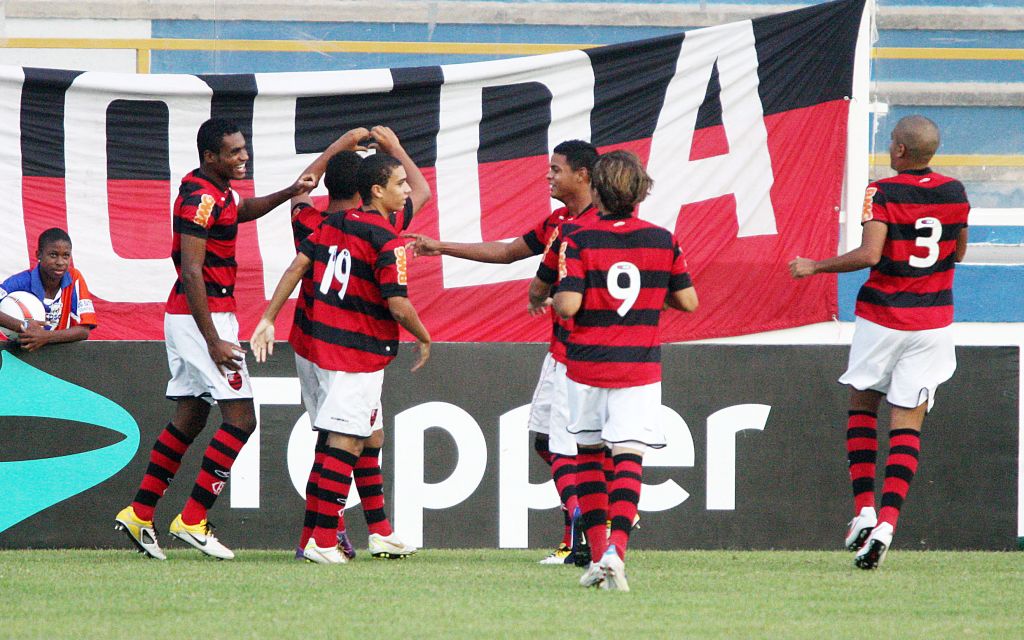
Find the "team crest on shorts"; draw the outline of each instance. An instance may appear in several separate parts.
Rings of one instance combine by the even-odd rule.
[[[371,426],[375,424],[377,419],[378,411],[376,408],[371,411],[369,423]]]
[[[236,391],[241,389],[242,385],[242,377],[240,373],[235,371],[232,371],[227,374],[227,380],[230,387]]]

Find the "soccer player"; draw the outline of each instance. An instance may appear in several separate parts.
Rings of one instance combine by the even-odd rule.
[[[940,143],[939,129],[931,120],[915,114],[901,119],[891,133],[890,166],[898,175],[871,183],[866,192],[862,214],[863,236],[861,246],[845,254],[819,261],[798,257],[788,264],[794,279],[821,273],[848,272],[870,267],[870,275],[858,294],[855,310],[856,317],[847,370],[838,381],[850,387],[847,433],[847,453],[854,498],[854,514],[847,531],[845,545],[856,553],[855,566],[869,571],[881,565],[890,547],[901,508],[918,465],[920,433],[926,413],[932,408],[937,387],[953,376],[956,365],[954,344],[950,326],[953,320],[952,290],[955,264],[963,260],[968,242],[967,220],[970,206],[962,183],[934,172],[928,166]],[[883,394],[891,407],[889,448],[879,513],[875,512],[875,482],[877,449],[877,411]]]
[[[498,242],[464,243],[438,241],[419,234],[406,234],[416,239],[414,249],[418,255],[446,255],[487,263],[510,263],[544,253],[553,245],[560,232],[560,225],[569,221],[580,222],[597,213],[591,204],[590,171],[598,155],[596,148],[588,142],[570,139],[559,144],[553,150],[546,176],[552,197],[565,205],[546,216],[522,236],[508,243]],[[554,316],[550,349],[543,362],[540,376],[531,404],[529,428],[535,432],[534,449],[549,466],[562,504],[564,523],[563,539],[555,550],[539,562],[543,564],[574,564],[577,560],[573,552],[575,534],[574,517],[578,511],[575,483],[575,443],[567,437],[564,443],[556,438],[553,447],[549,437],[551,420],[561,414],[566,414],[560,379],[564,374],[564,348],[562,342],[569,330]],[[544,310],[546,305],[533,305],[529,312],[536,314]]]
[[[338,547],[338,517],[348,498],[352,474],[368,441],[382,419],[380,401],[384,368],[396,357],[400,324],[417,339],[418,357],[412,371],[420,369],[430,356],[431,339],[407,296],[407,260],[405,244],[388,221],[389,214],[403,209],[412,190],[400,160],[380,152],[363,160],[356,175],[363,207],[332,213],[300,246],[299,253],[283,275],[252,337],[253,351],[260,362],[273,350],[273,322],[290,293],[309,269],[313,268],[314,296],[307,321],[299,326],[305,337],[311,375],[316,387],[313,428],[327,432],[315,491],[317,516],[313,531],[303,550],[305,558],[324,565],[348,562]],[[374,556],[403,557],[414,553],[416,549],[404,544],[394,535],[370,534],[369,549]]]
[[[614,151],[602,155],[593,166],[591,194],[600,215],[560,241],[560,278],[553,302],[557,314],[574,322],[566,346],[566,375],[571,421],[567,429],[575,435],[578,446],[576,482],[583,523],[591,551],[591,562],[579,582],[585,587],[603,585],[613,590],[629,591],[623,561],[640,497],[643,455],[648,448],[664,448],[666,441],[659,417],[661,402],[661,375],[659,322],[662,309],[668,306],[684,311],[695,311],[698,301],[682,252],[669,231],[633,217],[634,208],[648,195],[652,184],[639,159],[628,151]],[[611,445],[614,473],[610,486],[605,482],[605,445]],[[606,535],[606,521],[610,516],[611,530]]]
[[[59,228],[50,228],[41,233],[38,239],[35,268],[12,275],[0,284],[0,300],[15,291],[27,291],[40,299],[46,311],[45,324],[30,319],[22,321],[0,312],[0,324],[9,329],[19,331],[18,343],[28,351],[36,351],[47,344],[73,342],[88,339],[92,329],[98,326],[94,306],[82,274],[71,265],[72,255],[72,242],[67,232]]]
[[[413,216],[432,197],[429,185],[418,168],[401,145],[397,136],[389,127],[377,126],[371,131],[361,128],[350,131],[333,143],[305,171],[318,179],[323,175],[330,199],[325,210],[316,209],[307,193],[292,199],[292,227],[297,252],[300,244],[328,215],[359,207],[361,202],[356,177],[361,158],[355,151],[366,138],[372,137],[371,146],[399,159],[406,171],[411,192],[403,210],[388,213],[389,220],[397,233],[407,228]],[[393,532],[384,508],[383,477],[379,462],[380,451],[384,443],[383,421],[377,421],[377,428],[367,440],[354,471],[356,487],[362,500],[364,514],[370,534],[388,538]],[[312,270],[308,270],[302,279],[289,341],[294,350],[304,405],[311,420],[315,424],[317,382],[309,360],[302,327],[306,325],[316,286],[312,278]],[[295,557],[304,558],[303,550],[311,535],[316,521],[316,485],[318,481],[328,432],[320,431],[312,469],[307,482],[305,520]],[[346,558],[354,559],[356,552],[345,530],[343,509],[339,513],[338,541]],[[273,324],[264,329],[273,332]]]
[[[169,527],[170,534],[215,558],[230,559],[235,556],[213,533],[206,514],[227,483],[234,460],[257,425],[243,349],[239,345],[233,293],[236,274],[235,246],[238,225],[258,219],[290,198],[313,189],[316,183],[312,175],[302,175],[289,187],[266,196],[237,200],[230,181],[244,178],[249,157],[244,136],[236,124],[216,117],[203,123],[196,137],[201,166],[184,177],[173,207],[172,259],[178,274],[165,307],[165,337],[171,376],[165,395],[176,402],[175,416],[158,437],[150,454],[149,464],[133,503],[118,513],[114,522],[144,554],[157,559],[167,559],[157,541],[153,520],[154,508],[178,470],[186,450],[206,424],[212,403],[218,403],[224,420],[206,450],[191,496]]]

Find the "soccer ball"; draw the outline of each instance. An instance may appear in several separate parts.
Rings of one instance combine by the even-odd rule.
[[[0,311],[20,321],[27,319],[45,322],[46,314],[43,303],[30,292],[22,291],[15,291],[10,293],[0,301]],[[0,332],[12,339],[17,337],[18,333],[0,325]]]

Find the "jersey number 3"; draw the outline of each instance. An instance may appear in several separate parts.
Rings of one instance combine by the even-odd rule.
[[[915,220],[915,230],[925,230],[925,234],[917,237],[914,245],[927,249],[927,255],[923,257],[911,255],[909,261],[910,266],[917,268],[929,268],[937,262],[939,255],[939,245],[942,235],[942,226],[939,220],[933,217],[923,217]]]
[[[352,259],[351,254],[348,249],[342,249],[339,254],[337,245],[332,245],[328,250],[330,255],[320,285],[319,290],[322,295],[326,295],[330,289],[332,279],[337,279],[341,286],[338,292],[338,299],[344,299],[351,275]]]
[[[607,289],[612,298],[623,302],[616,311],[620,317],[624,317],[636,302],[641,289],[641,275],[637,266],[629,262],[621,261],[612,265],[607,274]]]

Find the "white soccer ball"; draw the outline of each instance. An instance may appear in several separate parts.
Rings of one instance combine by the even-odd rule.
[[[35,320],[45,322],[46,314],[43,303],[30,292],[22,291],[15,291],[10,293],[0,301],[0,311],[20,321],[25,320]],[[9,338],[16,338],[18,333],[0,325],[0,331]]]

